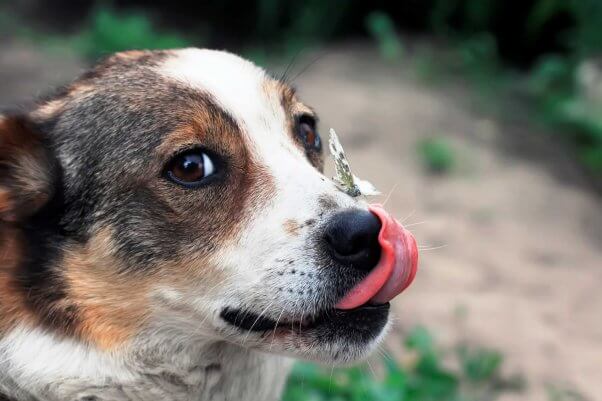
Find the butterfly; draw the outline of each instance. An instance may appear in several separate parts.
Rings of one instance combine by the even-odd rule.
[[[333,179],[338,188],[345,192],[352,197],[356,197],[362,195],[368,196],[379,195],[380,193],[370,182],[363,180],[352,174],[349,163],[346,158],[344,150],[334,129],[330,128],[329,146],[329,150],[335,161],[335,169],[336,175]]]

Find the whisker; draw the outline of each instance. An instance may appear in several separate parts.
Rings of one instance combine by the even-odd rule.
[[[293,65],[295,61],[301,52],[301,49],[294,54],[281,76],[279,80],[281,82],[287,84],[288,82],[287,77],[288,79],[287,75],[289,71]]]
[[[296,313],[293,311],[295,311],[297,307],[297,303],[298,301],[296,298],[294,301],[294,304],[292,308],[293,312],[291,319],[291,331],[294,332],[294,327],[295,317]],[[303,313],[302,311],[301,314]]]
[[[428,251],[435,250],[447,247],[448,245],[449,244],[444,244],[444,245],[429,247],[418,247],[418,250],[423,251]]]
[[[369,360],[366,360],[366,362],[372,374],[373,378],[376,378],[377,377],[375,372]]]
[[[313,59],[298,73],[289,81],[292,82],[293,82],[298,78],[304,73],[321,58],[326,54],[325,52],[321,52]]]
[[[382,346],[379,346],[376,351],[382,357],[386,359],[393,360],[395,360],[394,359],[391,354],[386,351]]]
[[[243,340],[243,345],[245,344],[256,323],[260,320],[264,313],[271,307],[274,302],[275,301],[271,301],[264,309],[256,319],[249,329],[247,333],[247,334]]]
[[[382,206],[384,207],[387,204],[391,197],[394,191],[398,185],[397,181],[393,186],[389,192],[387,196],[383,202]]]
[[[332,382],[334,370],[334,364],[333,362],[331,369],[329,384],[329,388],[328,392],[331,393],[332,389]]]
[[[272,332],[272,338],[270,344],[269,350],[273,349],[272,348],[275,337],[275,334],[278,327],[278,324],[284,312],[285,308],[283,307],[276,321],[276,324]]]
[[[404,228],[406,228],[414,226],[423,224],[427,222],[428,221],[419,221],[421,222],[412,223],[404,225]]]
[[[403,224],[406,221],[413,216],[416,211],[416,209],[414,209],[410,212],[411,213],[404,218],[399,222]]]

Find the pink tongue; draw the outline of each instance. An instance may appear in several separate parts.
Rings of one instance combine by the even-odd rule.
[[[381,246],[381,257],[376,267],[370,272],[366,278],[359,283],[337,304],[336,308],[345,310],[356,308],[369,302],[379,304],[388,302],[408,287],[414,279],[417,269],[418,253],[415,239],[402,225],[391,216],[379,205],[370,205],[369,210],[380,218],[382,226],[378,239]]]

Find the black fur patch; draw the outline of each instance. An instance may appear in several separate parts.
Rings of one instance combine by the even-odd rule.
[[[62,254],[62,250],[70,235],[62,228],[61,221],[65,213],[62,176],[60,166],[50,157],[50,165],[45,167],[52,172],[53,196],[41,209],[21,224],[24,239],[23,244],[23,257],[21,265],[15,278],[17,288],[21,290],[26,304],[47,326],[63,331],[69,331],[76,319],[75,311],[58,304],[64,299],[66,287],[59,273],[56,269],[56,265]]]

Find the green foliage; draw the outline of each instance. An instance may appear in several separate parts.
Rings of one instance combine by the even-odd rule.
[[[542,41],[553,44],[554,54],[541,54],[529,72],[528,85],[523,85],[535,106],[535,112],[576,146],[581,160],[597,174],[602,176],[602,113],[591,108],[576,86],[576,71],[582,62],[602,52],[602,0],[533,0],[526,2],[509,2],[505,0],[426,0],[400,6],[418,10],[414,27],[436,35],[446,41],[445,51],[436,50],[430,57],[417,61],[421,76],[429,78],[450,74],[464,74],[477,84],[477,92],[495,99],[501,91],[518,83],[516,76],[501,62],[511,54],[540,51],[537,45]],[[72,37],[55,37],[37,32],[2,9],[10,10],[7,1],[0,2],[0,32],[28,38],[38,43],[68,45],[87,58],[93,59],[112,52],[128,49],[155,49],[204,44],[214,47],[214,40],[231,31],[236,34],[243,53],[261,64],[275,57],[290,60],[302,50],[338,38],[361,34],[362,21],[365,32],[373,38],[382,57],[387,60],[398,60],[407,53],[399,33],[404,26],[396,26],[395,21],[404,22],[404,14],[386,3],[370,5],[356,0],[343,2],[266,0],[256,0],[249,8],[253,12],[244,21],[232,20],[239,17],[229,12],[236,2],[229,0],[221,3],[220,7],[207,7],[214,14],[198,16],[201,36],[192,41],[179,34],[159,29],[144,12],[124,12],[100,6],[96,8],[79,33]],[[451,160],[441,146],[424,147],[425,160],[435,160],[434,171],[443,171],[449,167]],[[500,29],[500,24],[513,24],[511,29]]]
[[[531,94],[541,99],[550,96],[568,97],[572,92],[574,87],[573,79],[574,73],[574,67],[573,63],[569,63],[566,58],[556,55],[544,56],[532,69],[528,78],[528,88]]]
[[[491,379],[499,369],[503,359],[501,354],[496,351],[483,348],[470,349],[468,346],[462,346],[458,348],[458,353],[462,368],[468,379],[474,382],[480,382]]]
[[[430,12],[430,25],[435,32],[441,34],[447,34],[454,33],[454,29],[451,26],[451,20],[455,19],[459,21],[463,32],[482,32],[487,30],[491,27],[496,10],[500,5],[500,0],[435,0]]]
[[[539,117],[575,147],[580,160],[597,176],[602,176],[602,111],[600,105],[592,104],[592,100],[583,94],[577,84],[579,65],[602,52],[602,2],[598,0],[533,0],[523,26],[517,26],[518,34],[528,44],[532,45],[550,33],[545,30],[561,17],[573,22],[563,30],[555,33],[556,46],[567,49],[561,53],[542,55],[528,73],[527,82],[520,90],[532,100],[534,117]],[[495,100],[501,92],[507,91],[519,81],[513,72],[500,62],[497,43],[502,39],[495,25],[495,14],[508,3],[501,0],[434,0],[430,15],[431,29],[449,39],[452,51],[423,56],[418,62],[419,75],[430,79],[434,76],[452,73],[463,75],[476,84],[479,94],[491,94],[490,100]],[[420,151],[426,166],[433,171],[443,171],[450,165],[446,145],[427,143],[420,144]]]
[[[403,366],[388,357],[383,358],[379,367],[381,374],[376,377],[372,367],[354,367],[346,369],[331,369],[307,363],[296,364],[283,397],[283,401],[465,401],[490,400],[501,392],[510,390],[512,388],[499,384],[504,382],[499,373],[502,360],[499,353],[489,350],[465,348],[459,354],[459,368],[449,368],[442,362],[443,354],[437,347],[431,335],[426,329],[418,327],[408,335],[405,342],[406,352],[415,356],[415,361],[407,366]],[[481,383],[481,387],[474,387],[473,382]]]
[[[567,387],[559,386],[556,384],[554,385],[548,385],[547,390],[548,400],[551,401],[588,401],[582,394],[575,390]]]
[[[566,13],[576,20],[575,26],[565,37],[572,51],[564,56],[554,55],[543,57],[531,71],[529,83],[529,88],[544,118],[550,125],[561,128],[561,132],[576,145],[581,159],[595,174],[602,175],[602,115],[597,105],[594,104],[580,92],[577,83],[579,66],[591,56],[599,53],[602,48],[602,2],[595,0],[540,0],[533,9],[529,21],[530,30],[537,33],[551,18],[560,13]]]
[[[189,42],[178,34],[160,31],[155,28],[146,14],[132,12],[124,15],[108,8],[101,7],[94,11],[87,25],[77,36],[72,39],[74,48],[86,57],[94,59],[100,56],[120,51],[132,49],[163,49],[188,46]]]
[[[436,173],[445,173],[450,171],[453,167],[455,163],[455,157],[452,149],[448,142],[442,138],[430,138],[422,140],[418,144],[418,153],[424,166],[431,172]]]
[[[577,84],[578,62],[557,56],[550,56],[542,59],[532,71],[529,78],[528,87],[529,92],[536,102],[539,111],[545,122],[557,129],[576,146],[581,161],[596,174],[602,174],[602,115],[599,109],[600,105],[585,96],[583,89],[597,90],[593,88],[584,88],[580,91]],[[596,83],[602,86],[602,81]]]
[[[389,15],[380,11],[375,11],[368,15],[365,22],[366,28],[368,31],[377,42],[381,56],[385,59],[390,60],[398,59],[403,53],[403,47],[400,39],[396,32],[395,25]]]
[[[245,52],[252,60],[265,61],[268,57],[268,53],[272,58],[276,57],[290,60],[301,51],[331,40],[333,36],[345,29],[341,21],[345,19],[347,11],[351,8],[353,2],[332,2],[317,0],[309,0],[301,2],[291,2],[284,0],[257,0],[257,23],[253,24],[253,31],[242,41],[246,48]]]

